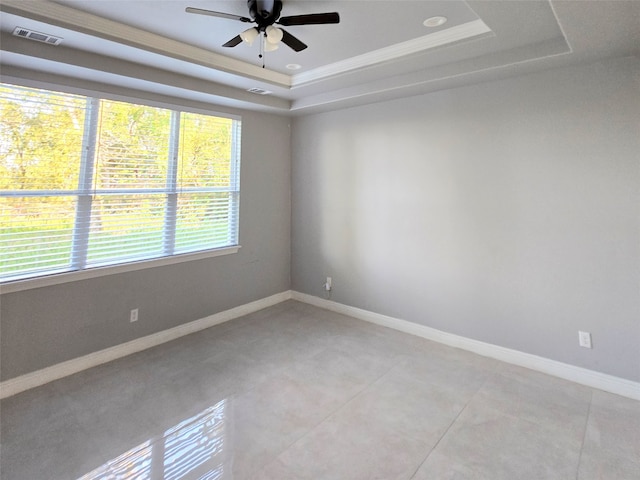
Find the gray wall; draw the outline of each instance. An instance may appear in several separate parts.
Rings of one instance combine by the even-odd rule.
[[[324,277],[331,274],[334,284],[332,300],[472,338],[640,382],[640,61],[635,57],[578,67],[572,67],[427,95],[295,119],[292,137],[292,289],[321,297]],[[578,329],[593,332],[593,351],[578,347]]]
[[[240,242],[243,247],[238,254],[1,295],[0,300],[0,358],[4,380],[219,312],[290,288],[322,297],[324,276],[334,276],[333,300],[461,335],[634,380],[640,381],[640,158],[640,62],[635,58],[570,68],[380,104],[295,119],[292,138],[293,179],[288,119],[266,114],[243,112],[243,140]],[[577,347],[577,329],[593,332],[594,350]],[[131,308],[140,308],[140,321],[130,325],[127,314]],[[290,226],[290,184],[293,197],[293,218]]]
[[[289,118],[245,111],[242,115],[242,140],[240,226],[239,237],[242,248],[237,254],[114,275],[2,295],[0,299],[0,312],[2,381],[7,379],[194,320],[286,290],[290,284],[290,136]],[[131,308],[139,308],[139,321],[133,324],[127,321]]]

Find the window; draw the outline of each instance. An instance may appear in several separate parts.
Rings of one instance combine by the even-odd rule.
[[[8,281],[238,245],[238,223],[240,144],[241,120],[166,109],[3,84],[0,88],[0,281]]]

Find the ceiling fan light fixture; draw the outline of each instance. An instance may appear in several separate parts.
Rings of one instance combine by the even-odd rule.
[[[267,42],[273,44],[277,44],[282,40],[283,36],[283,31],[280,29],[271,25],[265,29]]]
[[[269,52],[273,51],[278,50],[279,46],[277,43],[272,43],[268,41],[266,41],[264,45],[264,50],[265,52]]]
[[[265,38],[260,40],[261,51],[262,53],[265,44],[277,45],[281,42],[295,52],[305,50],[308,46],[291,33],[274,26],[276,24],[286,26],[314,25],[335,24],[340,23],[340,17],[338,12],[334,12],[303,14],[280,17],[283,0],[247,0],[247,4],[250,17],[246,17],[228,13],[191,7],[185,9],[186,13],[205,15],[239,21],[245,23],[254,23],[255,27],[248,29],[224,43],[222,47],[232,48],[244,42],[251,45],[257,37],[264,34]]]
[[[240,35],[241,39],[249,45],[252,45],[256,38],[258,37],[259,33],[257,29],[255,28],[249,28],[241,33]]]

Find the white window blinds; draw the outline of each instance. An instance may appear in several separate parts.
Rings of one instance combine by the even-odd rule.
[[[237,245],[241,124],[239,120],[7,85],[0,85],[0,282]]]

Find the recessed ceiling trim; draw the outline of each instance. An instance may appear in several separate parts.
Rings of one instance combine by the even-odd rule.
[[[198,113],[208,113],[215,112],[229,114],[234,113],[220,108],[235,108],[283,114],[287,114],[292,102],[272,96],[259,96],[245,92],[234,97],[218,91],[198,92],[186,86],[177,89],[170,86],[155,84],[149,80],[135,79],[135,83],[127,86],[119,85],[112,80],[117,76],[109,74],[89,79],[81,79],[58,72],[34,70],[25,66],[3,66],[0,78],[3,82],[35,88],[52,89],[63,92],[91,96],[104,96],[113,100],[135,102],[143,99],[153,106],[164,107],[171,105]]]
[[[404,56],[419,53],[434,48],[493,32],[481,19],[473,21],[442,30],[411,40],[380,49],[304,72],[291,76],[291,88],[302,86],[351,71],[367,67],[384,62],[394,60]]]
[[[135,80],[158,84],[177,89],[187,89],[203,95],[214,95],[243,101],[268,103],[274,107],[288,110],[290,101],[272,96],[257,96],[247,92],[243,89],[202,78],[184,75],[178,72],[163,70],[158,68],[124,60],[116,62],[110,61],[108,57],[93,53],[71,49],[63,45],[55,48],[43,48],[38,42],[28,42],[7,33],[1,33],[0,39],[3,49],[3,55],[2,78],[8,66],[5,57],[15,55],[25,59],[38,59],[60,65],[64,65],[84,69],[88,72],[100,72],[105,75],[109,75],[116,83],[124,79]],[[46,67],[42,64],[41,69],[46,72]],[[12,61],[15,66],[16,60],[15,56]]]
[[[202,48],[190,45],[149,32],[72,8],[48,1],[18,0],[3,0],[0,4],[0,10],[9,13],[84,33],[181,60],[189,61],[207,67],[263,81],[286,88],[290,87],[290,76],[218,54]]]
[[[445,24],[446,23],[448,19],[444,16],[435,16],[433,17],[427,18],[423,23],[423,25],[427,27],[432,28],[438,27]]]
[[[498,54],[482,57],[479,64],[471,68],[459,68],[462,64],[476,61],[471,59],[460,62],[458,66],[454,64],[447,65],[444,70],[426,77],[418,71],[403,75],[404,81],[400,83],[390,83],[386,80],[369,83],[362,87],[353,87],[292,101],[291,112],[295,113],[312,110],[319,107],[326,107],[330,105],[348,105],[352,102],[358,103],[364,98],[377,98],[373,101],[385,100],[411,95],[419,95],[441,89],[449,89],[453,84],[460,85],[477,82],[485,78],[499,79],[518,71],[523,72],[535,71],[534,64],[571,55],[573,51],[564,37],[543,42],[534,46],[526,46]]]

